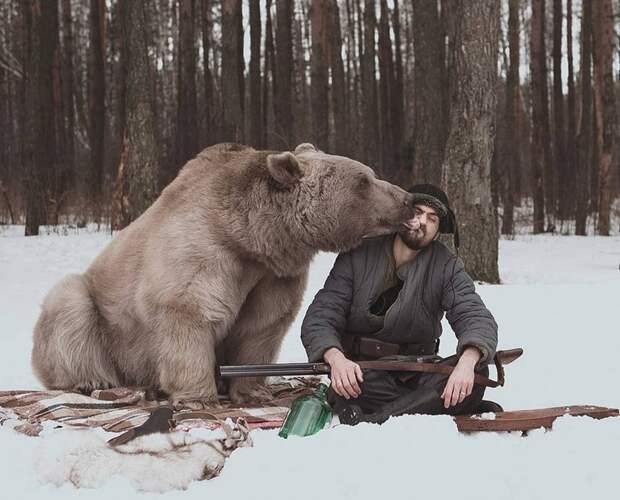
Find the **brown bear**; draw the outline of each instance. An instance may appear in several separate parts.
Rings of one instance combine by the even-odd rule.
[[[67,275],[46,297],[35,329],[32,361],[34,372],[48,389],[83,390],[125,385],[150,387],[168,393],[175,405],[197,407],[218,401],[215,374],[216,363],[245,364],[274,362],[284,336],[300,307],[310,261],[317,251],[345,251],[361,243],[363,237],[393,232],[412,214],[411,195],[398,187],[376,178],[371,168],[348,158],[326,154],[305,143],[297,147],[294,153],[259,151],[241,145],[225,144],[208,148],[186,164],[174,181],[166,187],[153,205],[112,240],[83,275]],[[239,378],[231,381],[229,395],[237,404],[267,396],[263,378]]]

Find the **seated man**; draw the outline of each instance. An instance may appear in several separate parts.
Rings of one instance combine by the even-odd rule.
[[[419,413],[452,415],[501,410],[500,406],[490,402],[483,402],[484,386],[474,385],[474,372],[488,376],[488,362],[493,359],[497,343],[497,324],[476,292],[473,281],[465,271],[462,261],[437,239],[440,233],[452,233],[458,250],[458,230],[455,216],[450,208],[446,194],[439,188],[428,184],[414,186],[408,191],[415,195],[416,214],[398,233],[368,240],[357,248],[338,256],[323,288],[316,295],[304,318],[301,337],[310,362],[325,361],[330,365],[332,381],[328,397],[334,411],[346,423],[353,410],[364,421],[382,422],[391,415]],[[456,367],[451,375],[431,373],[362,370],[355,361],[381,358],[388,353],[415,356],[437,354],[444,312],[458,339],[457,354],[440,362]]]

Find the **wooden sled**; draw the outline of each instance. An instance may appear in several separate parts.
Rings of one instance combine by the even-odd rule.
[[[580,405],[516,411],[507,411],[477,415],[458,416],[454,418],[459,431],[467,433],[472,432],[499,432],[520,431],[524,432],[542,427],[547,429],[551,429],[554,421],[558,418],[566,415],[575,416],[586,416],[596,419],[620,416],[619,409],[587,405]]]

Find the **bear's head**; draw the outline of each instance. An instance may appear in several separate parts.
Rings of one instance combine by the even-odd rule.
[[[293,236],[306,245],[316,250],[339,252],[350,249],[360,244],[363,238],[382,235],[397,231],[406,220],[412,216],[412,196],[399,187],[377,178],[372,169],[361,163],[345,157],[326,154],[316,149],[313,145],[305,143],[298,146],[294,152],[272,153],[267,156],[267,166],[274,195],[286,216],[284,222]]]

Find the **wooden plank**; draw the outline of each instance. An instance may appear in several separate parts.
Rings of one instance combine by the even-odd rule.
[[[559,417],[567,415],[576,416],[586,416],[597,419],[619,416],[620,413],[618,409],[588,405],[567,406],[538,409],[515,411],[507,411],[490,414],[463,416],[458,416],[454,419],[460,432],[508,431],[525,431],[543,427],[551,430],[554,421]]]

